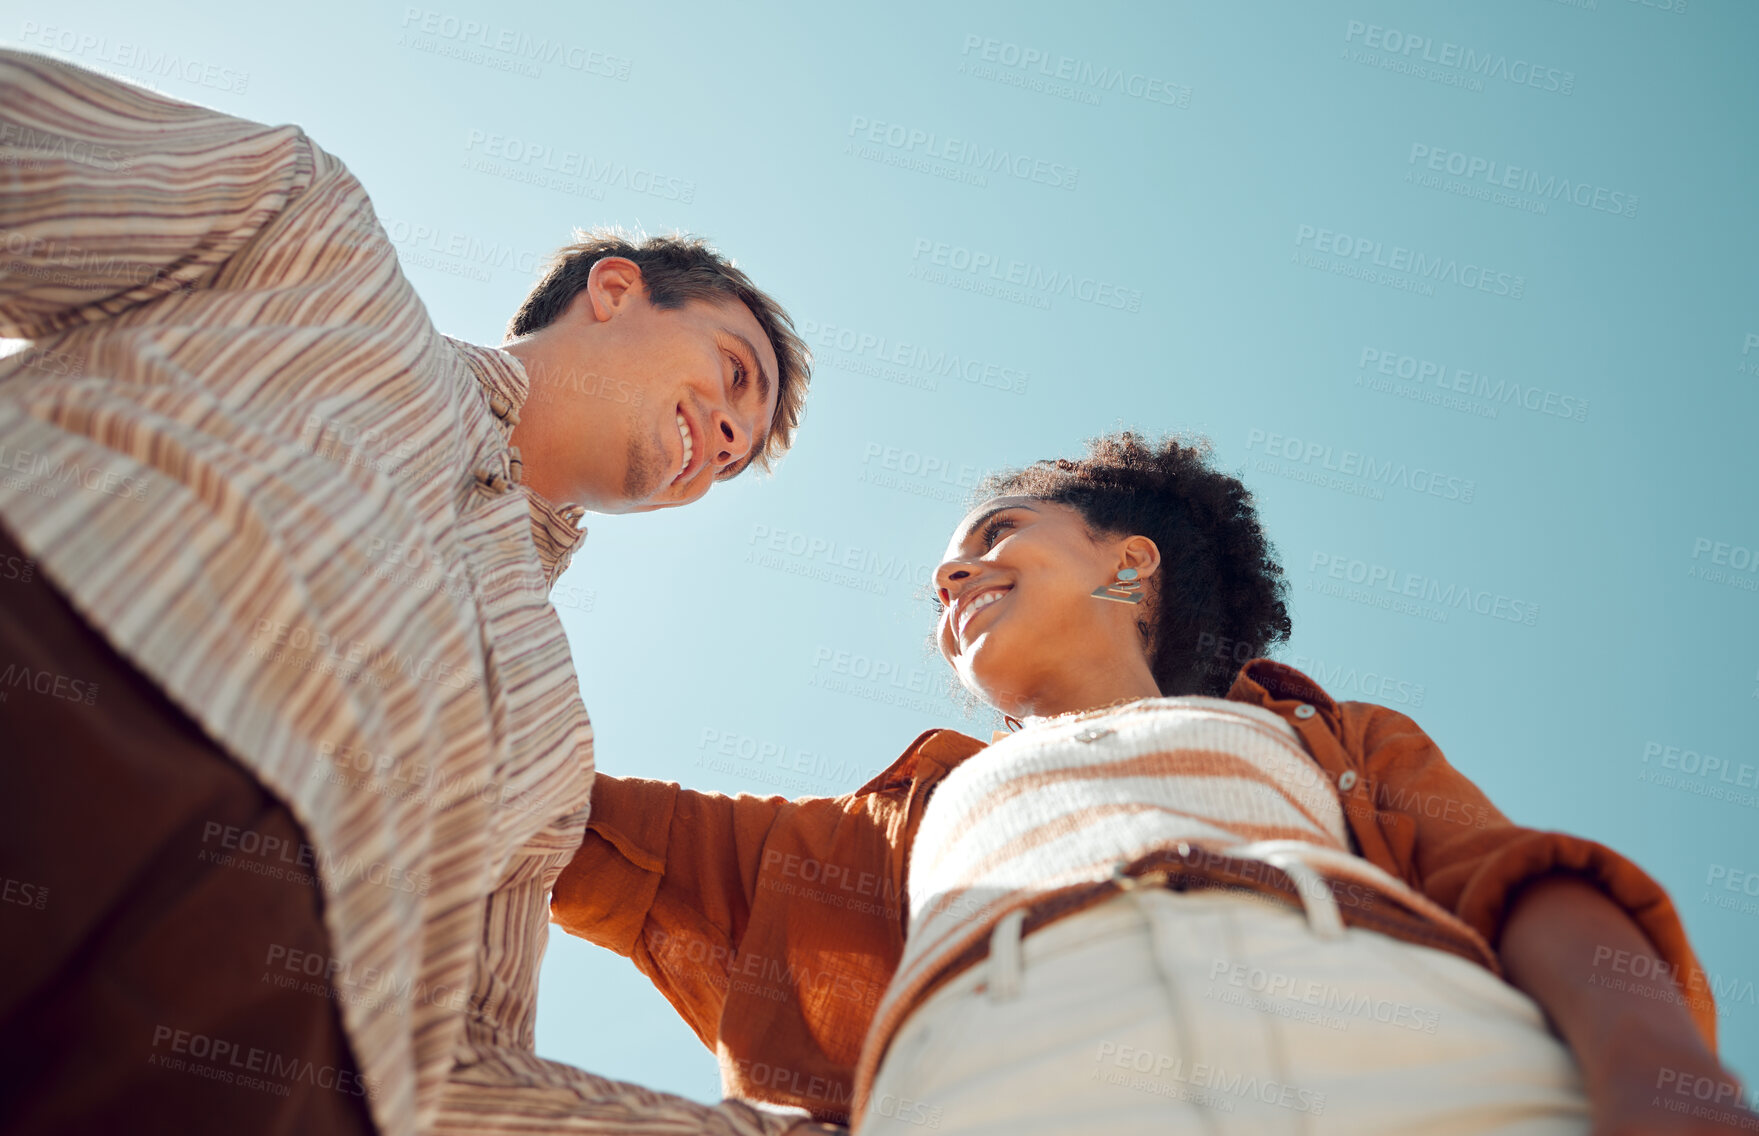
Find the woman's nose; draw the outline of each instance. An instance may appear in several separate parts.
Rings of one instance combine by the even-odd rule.
[[[952,590],[962,581],[971,575],[971,570],[959,561],[950,561],[942,564],[936,569],[935,580],[938,595],[943,606],[950,603]]]

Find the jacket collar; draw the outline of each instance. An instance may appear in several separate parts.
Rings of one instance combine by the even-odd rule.
[[[1313,679],[1293,667],[1264,658],[1249,660],[1237,674],[1225,697],[1274,710],[1273,702],[1309,703],[1322,712],[1335,711],[1336,703]]]
[[[908,785],[929,767],[936,767],[942,773],[985,748],[985,743],[951,729],[930,729],[919,735],[890,766],[856,791],[856,795],[875,793],[889,788]]]
[[[491,411],[509,439],[529,394],[530,385],[527,373],[517,358],[506,352],[447,337],[450,344],[463,358],[480,385]],[[529,505],[534,546],[543,569],[547,586],[553,586],[586,535],[579,523],[586,510],[578,505],[559,506],[526,485],[521,484]]]

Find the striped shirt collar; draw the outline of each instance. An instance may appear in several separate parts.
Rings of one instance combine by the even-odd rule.
[[[502,350],[447,337],[449,343],[460,353],[483,388],[492,412],[507,426],[509,435],[529,394],[530,382],[524,367],[516,357]],[[580,524],[586,508],[576,505],[557,505],[527,485],[522,484],[530,507],[534,544],[543,567],[547,584],[553,585],[584,538],[586,531]]]

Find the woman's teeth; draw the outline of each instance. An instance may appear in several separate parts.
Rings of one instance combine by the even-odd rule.
[[[977,597],[963,615],[960,626],[961,633],[978,612],[1001,598],[1006,593],[1003,591],[991,591]]]
[[[678,473],[679,476],[688,468],[693,454],[693,446],[690,431],[682,413],[677,413],[676,418],[676,424],[682,439],[683,457]]]

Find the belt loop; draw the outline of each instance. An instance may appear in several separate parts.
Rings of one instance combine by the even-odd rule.
[[[1309,927],[1316,937],[1325,940],[1342,938],[1345,932],[1345,925],[1330,886],[1321,874],[1280,841],[1264,841],[1229,849],[1229,854],[1260,860],[1283,871],[1294,885]]]
[[[1026,913],[1024,909],[1016,909],[1003,916],[992,932],[987,963],[988,970],[987,977],[989,997],[994,1002],[1008,1001],[1017,996],[1021,987],[1022,962],[1021,931]]]
[[[1330,887],[1316,870],[1296,857],[1284,854],[1272,856],[1270,862],[1285,872],[1292,880],[1303,905],[1309,927],[1318,938],[1328,940],[1343,938],[1345,929],[1341,915]]]

